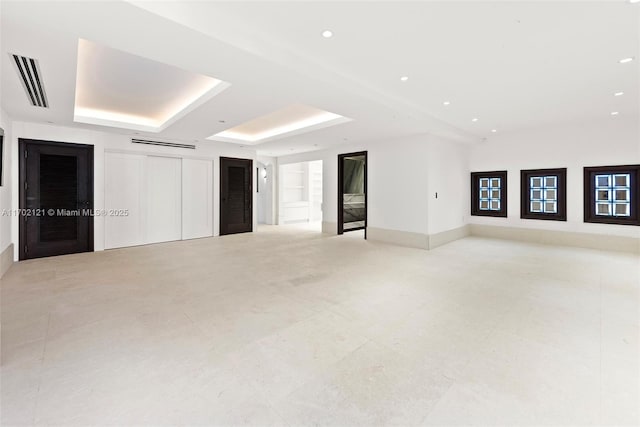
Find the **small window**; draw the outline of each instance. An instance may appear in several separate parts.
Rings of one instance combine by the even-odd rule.
[[[640,202],[638,198],[638,176],[640,172],[640,165],[630,165],[626,166],[584,167],[584,221],[587,222],[632,225],[640,225],[638,213]]]
[[[521,218],[528,219],[534,219],[566,221],[566,168],[560,169],[521,170]]]
[[[496,171],[494,172],[475,172],[471,173],[471,215],[484,216],[507,217],[507,171]]]

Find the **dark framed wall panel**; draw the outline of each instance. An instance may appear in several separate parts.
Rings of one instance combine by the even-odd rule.
[[[524,219],[553,220],[562,221],[567,221],[566,186],[566,168],[550,169],[521,170],[521,204],[520,217]]]
[[[471,172],[471,215],[476,216],[507,217],[507,171],[492,171],[488,172]]]
[[[337,215],[338,219],[337,230],[338,235],[351,231],[364,230],[364,237],[367,238],[368,204],[368,151],[347,153],[338,155],[338,210]],[[345,190],[345,161],[353,157],[360,157],[363,159],[362,180],[362,195],[364,203],[359,202],[351,203],[347,207],[345,201],[345,194],[349,194]],[[362,223],[362,226],[355,226],[345,227],[345,221],[350,225]],[[349,219],[354,220],[354,222],[349,222]]]
[[[584,222],[640,226],[640,165],[617,165],[610,166],[584,167]]]

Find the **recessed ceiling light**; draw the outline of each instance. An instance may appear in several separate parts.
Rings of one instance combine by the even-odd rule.
[[[612,114],[610,115],[615,116],[619,114],[620,113],[616,111],[610,113]]]
[[[325,38],[331,38],[333,36],[333,32],[329,30],[325,30],[322,32],[322,36]]]
[[[451,104],[450,101],[444,101],[443,104],[445,106],[449,106]]]
[[[633,3],[632,4],[640,2],[640,0],[629,0],[629,3]]]
[[[399,79],[404,82],[408,81],[408,76],[403,76]]]
[[[628,58],[624,58],[620,60],[619,59],[619,63],[623,63],[621,64],[632,62],[634,58],[632,57],[626,57]]]
[[[496,133],[498,131],[496,129],[492,129],[491,131],[492,133]]]
[[[476,122],[480,119],[476,118],[472,118],[471,122],[472,120],[472,122]]]
[[[223,124],[227,122],[224,120],[218,120],[220,121],[218,122]]]
[[[625,93],[621,91],[619,92],[614,93],[614,96],[621,96]]]

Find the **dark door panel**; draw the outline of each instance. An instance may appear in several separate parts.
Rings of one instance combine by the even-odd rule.
[[[20,207],[24,214],[20,219],[20,259],[24,259],[91,251],[93,250],[93,178],[93,146],[34,140],[20,139]]]
[[[253,196],[252,189],[252,180],[253,160],[226,158],[220,157],[220,235],[248,232],[251,232],[253,223],[252,200]]]

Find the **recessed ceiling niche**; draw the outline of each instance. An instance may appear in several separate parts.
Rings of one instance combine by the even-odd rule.
[[[78,48],[74,120],[76,122],[152,132],[160,132],[231,85],[224,81],[108,47],[79,38]]]
[[[352,119],[330,112],[306,105],[300,104],[294,104],[253,119],[211,136],[207,139],[235,143],[246,145],[255,145],[277,139],[309,132],[347,122]]]

